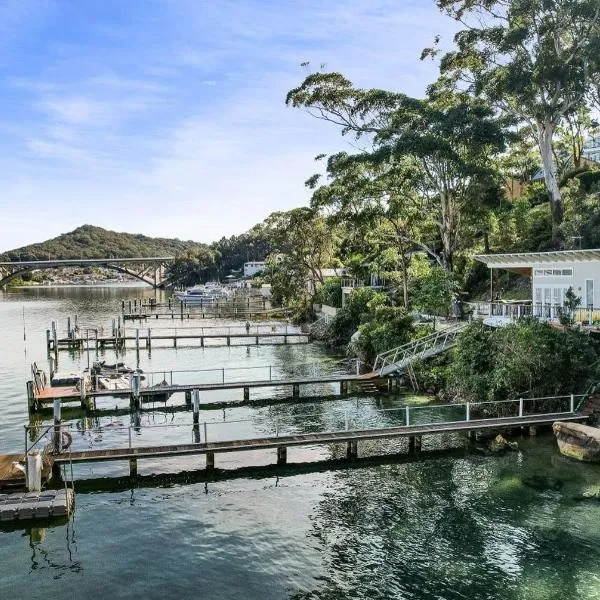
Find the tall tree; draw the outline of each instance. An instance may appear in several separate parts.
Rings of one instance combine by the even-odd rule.
[[[554,151],[554,135],[560,123],[584,105],[588,96],[600,83],[600,62],[598,55],[600,48],[600,3],[596,0],[437,0],[438,7],[466,27],[454,36],[457,49],[445,55],[441,63],[441,71],[449,83],[467,82],[470,91],[477,96],[482,96],[516,121],[529,123],[535,131],[543,165],[545,181],[552,212],[553,238],[558,239],[559,226],[563,217],[563,204],[558,182]],[[433,50],[427,49],[423,55],[431,54]]]
[[[305,300],[324,283],[322,268],[336,266],[335,249],[338,241],[334,231],[316,211],[308,207],[301,207],[290,211],[273,213],[264,221],[265,231],[270,238],[274,256],[269,257],[271,281],[290,286],[293,280],[298,290],[297,297]],[[282,297],[288,295],[281,293]]]
[[[374,89],[364,90],[356,87],[339,73],[316,73],[308,76],[302,84],[288,93],[286,101],[288,105],[307,108],[314,116],[341,126],[343,134],[351,132],[358,136],[369,136],[373,146],[365,158],[378,165],[411,161],[418,166],[411,183],[418,192],[424,208],[436,224],[442,249],[441,254],[443,266],[451,271],[454,253],[461,247],[461,227],[470,204],[474,199],[473,190],[480,187],[483,180],[493,177],[490,158],[505,147],[502,130],[489,108],[480,102],[471,101],[465,94],[437,93],[425,99],[412,98],[403,94]]]

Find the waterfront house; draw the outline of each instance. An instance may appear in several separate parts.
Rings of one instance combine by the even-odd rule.
[[[559,318],[561,310],[564,310],[566,293],[570,287],[581,302],[577,316],[578,320],[596,319],[600,316],[600,312],[597,308],[600,300],[600,249],[558,251],[479,255],[474,258],[487,265],[492,274],[494,269],[501,269],[521,274],[530,278],[531,284],[531,297],[527,305],[531,307],[528,311],[521,307],[503,310],[500,315],[510,311],[510,316],[519,316],[523,313],[554,320]],[[497,294],[491,289],[491,298],[495,299]],[[492,306],[490,306],[490,315],[495,314]],[[493,282],[492,275],[489,282]]]

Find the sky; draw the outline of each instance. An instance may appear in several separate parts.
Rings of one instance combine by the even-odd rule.
[[[300,83],[311,70],[339,71],[360,87],[378,87],[422,97],[427,84],[437,77],[437,64],[419,61],[420,52],[440,33],[444,44],[450,45],[455,23],[437,11],[433,0],[21,0],[0,0],[0,251],[51,238],[86,223],[113,230],[207,242],[244,232],[273,212],[309,204],[310,194],[303,183],[320,168],[314,161],[315,155],[353,149],[352,140],[328,123],[314,119],[304,111],[285,106],[285,94]]]

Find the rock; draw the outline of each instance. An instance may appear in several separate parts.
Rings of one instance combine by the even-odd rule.
[[[503,452],[507,450],[518,450],[518,446],[517,442],[508,442],[502,435],[498,435],[489,443],[489,449],[493,452],[498,453]]]
[[[587,462],[600,462],[600,429],[577,423],[565,422],[555,422],[553,425],[553,430],[556,437],[561,454],[568,457]]]

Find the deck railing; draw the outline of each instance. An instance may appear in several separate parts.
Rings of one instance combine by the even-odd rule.
[[[501,401],[401,407],[366,411],[362,408],[337,410],[325,415],[321,412],[307,413],[295,415],[280,411],[275,414],[259,414],[253,419],[206,420],[195,423],[143,424],[139,422],[130,424],[110,423],[103,427],[81,428],[72,423],[65,423],[60,426],[61,435],[67,432],[72,443],[62,452],[97,449],[110,447],[123,448],[149,447],[168,444],[243,441],[306,434],[318,434],[367,432],[415,426],[452,425],[498,419],[514,419],[517,424],[519,418],[553,416],[563,416],[575,414],[577,400],[583,396],[570,394],[561,396],[538,398],[524,398]],[[144,437],[145,432],[152,436],[152,441]],[[48,426],[47,432],[55,426]]]
[[[398,371],[416,361],[442,352],[454,345],[457,334],[465,325],[464,323],[458,323],[427,336],[382,353],[377,356],[372,370],[380,375],[386,375],[388,370],[392,370],[394,366]]]

